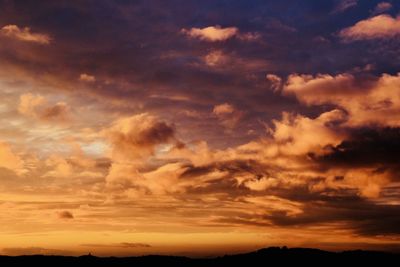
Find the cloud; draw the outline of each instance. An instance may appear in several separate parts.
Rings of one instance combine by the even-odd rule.
[[[119,244],[120,247],[125,248],[133,248],[142,247],[146,248],[151,247],[151,245],[143,243],[137,243],[127,242],[123,242]]]
[[[284,112],[282,120],[273,120],[274,129],[270,130],[274,141],[278,146],[279,151],[284,154],[291,155],[304,155],[311,152],[318,154],[324,154],[329,152],[331,146],[335,146],[341,143],[345,138],[345,133],[342,132],[334,125],[343,122],[346,118],[346,114],[338,109],[323,113],[316,118],[312,119],[299,115],[295,115]]]
[[[0,31],[0,34],[7,37],[26,42],[31,42],[41,44],[50,44],[51,40],[51,39],[48,35],[39,33],[32,33],[29,27],[21,28],[20,28],[16,25],[7,25],[3,27],[2,27]]]
[[[288,216],[282,212],[277,212],[265,215],[274,225],[287,226],[302,225],[303,227],[307,225],[320,224],[342,221],[345,225],[353,227],[357,230],[354,233],[369,236],[375,236],[381,234],[391,235],[392,234],[397,235],[399,231],[395,226],[400,221],[400,217],[396,213],[399,209],[399,205],[385,205],[373,204],[367,201],[357,198],[347,197],[328,197],[325,201],[325,205],[320,205],[312,201],[304,204],[303,210],[307,210],[307,212],[300,213],[295,216]]]
[[[347,168],[353,168],[373,166],[379,167],[379,166],[385,165],[389,168],[397,165],[396,155],[400,150],[400,141],[398,137],[400,134],[400,128],[383,128],[379,129],[373,128],[360,128],[352,131],[349,137],[337,146],[332,149],[331,152],[318,159],[322,163],[327,163],[331,166],[347,166]]]
[[[104,134],[108,139],[111,144],[113,157],[121,159],[128,159],[144,157],[154,154],[155,149],[158,145],[167,143],[171,141],[175,140],[175,132],[174,127],[160,120],[155,116],[145,113],[135,115],[128,117],[119,119],[112,123],[112,126],[104,130]]]
[[[243,58],[233,52],[229,53],[221,49],[213,49],[199,59],[208,67],[208,70],[212,69],[212,70],[226,75],[230,73],[234,73],[243,72],[250,73],[257,72],[261,70],[269,67],[269,62],[265,60],[256,58]],[[201,67],[202,65],[196,62],[191,65],[197,67],[197,66]]]
[[[11,170],[17,173],[17,174],[21,172],[23,167],[23,161],[20,156],[19,156],[13,152],[10,145],[4,142],[0,141],[0,168],[6,168]]]
[[[82,244],[82,246],[91,247],[96,247],[115,248],[121,248],[125,249],[136,248],[148,248],[152,247],[151,245],[143,243],[142,243],[122,242],[121,243],[111,244]]]
[[[339,4],[338,4],[332,12],[333,13],[340,13],[345,11],[358,5],[357,4],[358,0],[340,0]]]
[[[394,75],[384,74],[375,81],[360,81],[352,75],[344,73],[335,76],[327,75],[319,75],[315,76],[305,75],[290,75],[283,89],[283,94],[293,94],[297,97],[299,101],[308,105],[322,105],[333,104],[345,110],[348,114],[347,126],[362,126],[375,125],[395,127],[400,126],[400,115],[398,116],[400,109],[400,100],[399,95],[400,91],[400,74]]]
[[[388,2],[380,2],[382,3],[378,3],[373,12],[373,14],[377,14],[385,12],[391,9],[392,8],[392,4]]]
[[[260,39],[261,38],[261,34],[256,32],[248,32],[246,33],[241,33],[237,35],[237,38],[240,40],[252,42],[250,41],[256,41]]]
[[[70,109],[68,105],[63,102],[59,102],[55,104],[51,105],[48,104],[48,100],[44,97],[40,95],[34,95],[30,93],[20,95],[20,101],[18,107],[19,113],[28,117],[31,117],[45,121],[66,121],[69,117],[70,113]]]
[[[248,180],[243,184],[247,187],[252,190],[257,191],[263,191],[270,188],[275,187],[279,185],[279,180],[275,178],[271,177],[264,177],[257,179],[252,179]]]
[[[225,41],[234,37],[236,37],[240,40],[247,41],[255,41],[261,38],[261,34],[254,32],[241,33],[237,27],[229,27],[223,28],[218,25],[214,26],[211,26],[203,28],[191,28],[190,30],[186,29],[182,29],[181,32],[191,38],[196,38],[205,41],[212,42],[216,42]]]
[[[235,110],[235,108],[231,105],[227,103],[223,103],[225,104],[221,104],[214,106],[213,113],[218,116],[226,114],[232,114]]]
[[[40,118],[46,120],[60,120],[62,121],[67,119],[69,112],[69,107],[66,103],[62,102],[58,102],[60,103],[57,103],[52,106],[47,107],[43,109],[41,115],[40,113]]]
[[[20,96],[20,100],[18,108],[19,113],[26,115],[29,115],[36,114],[36,108],[42,106],[46,103],[46,99],[42,96],[38,95],[34,95],[29,93]]]
[[[45,161],[46,166],[50,168],[50,170],[44,174],[44,177],[50,177],[67,178],[71,178],[74,174],[73,168],[72,166],[65,157],[60,156],[56,155],[50,155]]]
[[[389,15],[383,14],[357,22],[355,25],[344,29],[340,31],[339,36],[346,41],[367,40],[392,38],[398,36],[400,33],[400,17],[393,18]]]
[[[355,85],[355,79],[353,75],[344,73],[336,76],[332,76],[328,74],[319,74],[315,76],[309,75],[303,75],[293,74],[288,77],[283,89],[283,93],[287,95],[294,94],[303,103],[309,105],[322,104],[326,103],[326,99],[338,100],[343,98],[343,94],[351,95]],[[353,92],[357,94],[359,92]]]
[[[281,90],[280,89],[282,85],[282,79],[278,76],[274,74],[267,74],[266,77],[267,80],[270,84],[271,89],[273,89],[275,91]]]
[[[220,50],[215,50],[210,52],[203,58],[203,59],[206,64],[207,65],[212,67],[221,65],[226,63],[230,60],[229,57]]]
[[[233,37],[239,32],[238,28],[234,27],[221,28],[221,26],[217,25],[215,26],[211,26],[203,28],[191,28],[190,30],[184,29],[182,29],[182,32],[192,38],[197,38],[201,40],[213,42],[222,41],[224,41]]]
[[[95,82],[96,80],[95,76],[84,73],[82,73],[81,75],[80,73],[79,79],[80,81],[89,82]]]
[[[215,105],[213,109],[213,113],[218,119],[222,125],[228,129],[232,129],[236,127],[236,126],[242,118],[244,114],[242,111],[238,110],[233,106],[232,105],[227,103],[222,103],[224,104]]]
[[[157,194],[163,194],[174,190],[179,171],[183,171],[180,164],[168,164],[162,165],[154,170],[145,171],[152,157],[156,157],[162,153],[162,145],[172,145],[178,141],[175,137],[175,131],[174,127],[161,120],[157,117],[147,113],[144,113],[118,119],[111,124],[111,126],[103,130],[102,134],[109,143],[111,148],[110,155],[112,162],[108,173],[105,177],[107,188],[113,192],[122,192],[128,195]]]
[[[167,163],[153,170],[148,171],[142,170],[134,163],[121,163],[117,162],[112,164],[110,171],[106,178],[107,188],[114,192],[119,192],[130,198],[134,198],[145,195],[149,195],[160,196],[168,194],[181,194],[185,192],[187,187],[194,185],[193,181],[185,181],[179,179],[186,169],[185,165],[181,163]]]
[[[73,214],[69,211],[63,211],[58,213],[58,217],[61,219],[74,219],[74,218]]]

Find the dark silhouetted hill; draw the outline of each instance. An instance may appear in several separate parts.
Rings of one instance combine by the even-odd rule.
[[[165,266],[200,267],[243,266],[247,267],[289,265],[320,266],[329,266],[333,264],[342,264],[357,263],[357,266],[364,264],[379,264],[384,266],[400,261],[400,254],[358,250],[354,251],[336,252],[329,252],[317,249],[299,248],[289,248],[270,247],[246,254],[228,255],[220,257],[205,259],[195,259],[186,257],[168,256],[154,256],[154,255],[134,257],[97,257],[89,255],[77,257],[67,256],[46,256],[42,255],[24,256],[0,256],[0,266],[28,266],[37,267],[48,266],[61,267],[92,266],[111,267],[134,266]]]

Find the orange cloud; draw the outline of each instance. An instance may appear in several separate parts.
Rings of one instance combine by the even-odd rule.
[[[238,28],[234,27],[221,28],[221,26],[217,25],[215,26],[211,26],[203,28],[191,28],[190,30],[184,29],[182,29],[182,32],[192,38],[197,38],[201,40],[213,42],[222,41],[224,41],[233,37],[239,32]]]
[[[400,17],[393,18],[390,15],[382,14],[356,23],[355,25],[348,28],[343,29],[339,34],[345,41],[364,40],[390,38],[394,37],[400,34]]]
[[[32,33],[29,27],[21,28],[20,28],[16,25],[6,25],[0,30],[0,34],[7,37],[26,42],[31,42],[41,44],[50,44],[51,40],[51,39],[48,35],[40,33]]]
[[[345,134],[330,126],[336,123],[345,121],[346,115],[341,110],[333,110],[328,112],[322,113],[318,118],[312,119],[299,115],[293,115],[285,112],[281,121],[275,120],[273,122],[275,127],[272,131],[272,135],[274,140],[278,145],[280,152],[285,154],[304,155],[310,152],[321,154],[328,152],[329,147],[339,145],[345,138]]]
[[[264,191],[267,189],[275,187],[279,185],[279,180],[275,178],[271,177],[262,177],[261,179],[257,179],[253,178],[248,180],[244,183],[245,186],[252,190],[257,191]]]
[[[243,112],[238,110],[233,106],[232,105],[227,103],[222,103],[224,104],[215,105],[213,109],[213,113],[218,119],[221,123],[222,125],[228,129],[233,129],[239,122],[243,116]]]
[[[80,73],[79,80],[86,82],[95,82],[96,80],[95,76],[84,73],[82,73],[81,75]]]
[[[218,25],[214,26],[211,26],[203,28],[191,28],[190,30],[186,29],[182,29],[181,32],[185,34],[191,38],[196,38],[204,41],[215,42],[224,41],[235,37],[243,41],[254,41],[258,40],[262,36],[258,33],[252,32],[245,33],[241,33],[237,27],[231,27],[223,28]]]
[[[73,168],[72,166],[65,157],[63,157],[55,155],[51,155],[50,157],[45,160],[45,162],[46,166],[50,168],[51,170],[46,173],[45,176],[49,177],[70,178],[74,175]]]
[[[121,159],[128,159],[145,157],[154,154],[156,146],[166,143],[174,139],[175,132],[173,126],[161,121],[156,117],[147,113],[142,113],[134,116],[119,119],[112,124],[112,126],[104,131],[105,136],[106,136],[111,144],[113,157]]]
[[[326,75],[309,76],[311,75],[290,75],[288,78],[283,90],[283,94],[294,94],[299,100],[299,101],[308,105],[316,105],[333,104],[345,110],[349,114],[347,125],[354,126],[376,125],[396,127],[400,125],[400,91],[400,74],[396,75],[383,74],[378,80],[373,83],[360,87],[354,76],[347,74],[340,74],[336,76]]]
[[[63,102],[59,102],[53,105],[47,104],[48,100],[44,97],[40,95],[35,95],[28,93],[29,94],[24,94],[20,96],[20,100],[18,108],[19,113],[29,117],[33,117],[38,119],[47,121],[52,120],[64,121],[68,119],[70,111],[69,106]]]
[[[278,76],[274,74],[268,74],[266,75],[266,79],[270,84],[271,89],[275,90],[273,91],[277,91],[281,88],[282,84],[282,79]]]
[[[334,100],[338,99],[342,99],[344,94],[351,95],[353,91],[355,79],[353,75],[349,74],[340,74],[336,76],[332,76],[328,74],[320,74],[315,76],[309,75],[301,75],[293,74],[288,77],[283,89],[283,94],[294,94],[303,103],[309,105],[322,104],[326,103],[326,99],[330,99]]]
[[[10,146],[6,143],[0,141],[0,168],[6,168],[11,170],[17,173],[17,174],[22,170],[23,164],[23,160],[17,155],[13,152]]]

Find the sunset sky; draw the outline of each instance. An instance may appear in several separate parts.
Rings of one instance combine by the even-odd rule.
[[[168,254],[205,256],[253,250],[269,246],[312,247],[330,250],[365,249],[400,251],[400,1],[350,0],[126,0],[32,1],[0,0],[0,254],[78,254],[113,255]]]

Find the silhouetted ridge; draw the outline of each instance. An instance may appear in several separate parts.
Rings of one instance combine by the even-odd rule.
[[[358,265],[364,263],[385,265],[400,260],[400,254],[381,252],[356,250],[352,251],[336,252],[330,252],[317,249],[303,248],[269,247],[245,254],[229,255],[208,259],[194,259],[186,257],[153,255],[136,257],[97,257],[90,254],[77,257],[67,256],[45,256],[41,255],[25,256],[0,256],[0,266],[52,266],[56,267],[97,266],[101,267],[148,266],[169,266],[196,267],[247,266],[245,267],[262,266],[270,266],[292,264],[306,264],[309,266],[319,266],[335,264],[347,264],[356,260]]]

